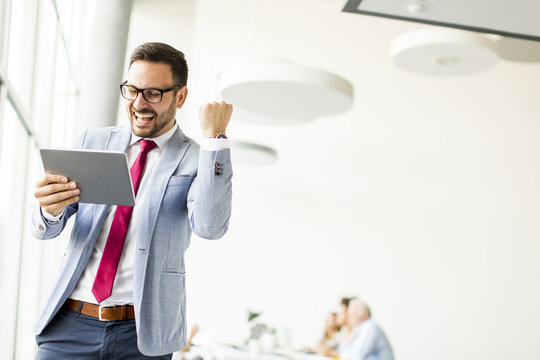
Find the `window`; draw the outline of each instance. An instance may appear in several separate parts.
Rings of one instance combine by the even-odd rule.
[[[5,359],[13,358],[14,351],[15,335],[14,331],[17,327],[17,303],[19,288],[19,273],[22,244],[21,240],[23,231],[23,216],[25,203],[20,200],[24,198],[25,191],[24,187],[26,176],[26,159],[29,138],[11,103],[7,100],[2,116],[2,122],[3,128],[1,140],[0,174],[10,174],[10,176],[0,176],[0,188],[10,190],[4,193],[5,199],[1,202],[5,205],[0,208],[0,272],[3,276],[0,282],[0,308],[15,310],[5,312],[2,323],[0,338],[2,355],[0,357]]]
[[[37,1],[31,0],[19,0],[15,1],[11,1],[11,7],[9,17],[7,62],[6,74],[18,95],[22,104],[26,109],[30,108],[32,80],[32,76],[33,72],[31,70],[33,66],[35,40],[34,42],[37,7]]]
[[[10,175],[0,177],[0,188],[10,190],[4,193],[3,202],[4,206],[0,207],[0,308],[7,309],[0,323],[0,359],[34,359],[36,348],[35,339],[32,328],[57,269],[62,248],[69,235],[69,230],[64,239],[53,244],[36,240],[28,231],[35,182],[43,172],[38,147],[43,146],[70,146],[74,140],[76,102],[79,91],[75,75],[80,57],[81,41],[85,36],[88,9],[95,5],[95,1],[71,0],[0,0],[0,173]]]

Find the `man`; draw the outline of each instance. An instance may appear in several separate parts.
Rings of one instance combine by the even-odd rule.
[[[355,299],[355,297],[342,297],[340,301],[340,305],[338,313],[335,316],[335,324],[331,325],[337,327],[338,332],[334,333],[331,339],[327,339],[319,342],[313,351],[324,356],[337,358],[339,355],[337,351],[338,346],[349,339],[352,331],[347,321],[347,310],[351,300]],[[326,335],[327,330],[325,330],[325,339]]]
[[[78,203],[80,191],[75,183],[60,175],[47,174],[37,183],[35,194],[37,202],[33,216],[32,233],[40,239],[50,239],[59,235],[72,215],[77,214],[70,241],[55,284],[36,325],[39,359],[144,359],[148,358],[171,359],[172,353],[186,346],[184,267],[184,253],[189,245],[191,231],[205,239],[218,239],[226,233],[231,210],[231,184],[232,172],[226,130],[232,111],[232,106],[223,102],[203,105],[200,111],[200,126],[205,139],[201,147],[183,134],[175,120],[176,110],[182,108],[187,96],[187,65],[182,53],[168,45],[160,43],[146,43],[136,48],[131,55],[127,80],[120,86],[131,125],[86,130],[77,143],[75,148],[126,151],[136,196],[136,206],[130,207]]]
[[[344,335],[346,337],[350,334],[351,330],[348,323],[347,322],[347,313],[349,305],[349,303],[356,297],[342,297],[340,301],[340,307],[337,316],[337,322],[339,327],[345,332],[341,335]]]
[[[342,360],[394,360],[393,351],[385,335],[381,329],[371,318],[371,314],[370,310],[366,304],[357,299],[354,299],[349,302],[347,313],[347,321],[353,332],[350,340],[342,345],[339,350],[339,358]]]

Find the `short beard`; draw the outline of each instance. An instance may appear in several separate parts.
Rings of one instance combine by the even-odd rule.
[[[154,113],[155,115],[154,121],[155,127],[148,130],[148,132],[138,136],[145,138],[154,138],[158,136],[158,135],[166,126],[175,121],[176,109],[176,105],[174,101],[173,101],[167,110],[163,114],[159,115],[152,111],[146,111],[146,113]],[[131,113],[135,110],[131,108],[129,112],[130,122],[132,121],[131,116]],[[162,119],[167,120],[162,123],[158,123]],[[140,113],[145,113],[145,110],[141,110]]]

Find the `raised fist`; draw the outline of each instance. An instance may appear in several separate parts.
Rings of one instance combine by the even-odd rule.
[[[233,105],[223,102],[219,102],[208,103],[200,107],[199,111],[200,117],[200,125],[204,137],[210,138],[215,137],[220,133],[224,134],[226,133],[226,129],[230,120],[233,109]]]

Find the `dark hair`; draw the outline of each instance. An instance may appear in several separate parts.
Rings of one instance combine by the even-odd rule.
[[[340,300],[341,305],[346,306],[344,307],[348,307],[351,300],[355,299],[356,297],[354,296],[352,297],[345,297],[341,298],[341,302]]]
[[[169,45],[157,42],[147,42],[134,49],[130,57],[129,66],[131,68],[132,63],[139,60],[157,63],[164,63],[170,65],[174,82],[174,86],[178,85],[183,86],[187,85],[188,67],[183,53]]]

